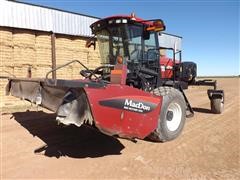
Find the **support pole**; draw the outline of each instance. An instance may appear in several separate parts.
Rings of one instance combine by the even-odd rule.
[[[52,58],[52,69],[55,69],[56,67],[56,53],[55,44],[55,40],[56,38],[55,33],[52,32],[51,37],[51,44]],[[53,71],[52,74],[52,78],[55,79],[56,79],[56,71]]]

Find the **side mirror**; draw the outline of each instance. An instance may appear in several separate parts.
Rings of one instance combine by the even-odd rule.
[[[89,38],[86,42],[85,47],[90,48],[93,44],[94,48],[95,51],[96,47],[96,41],[95,37],[93,37]]]

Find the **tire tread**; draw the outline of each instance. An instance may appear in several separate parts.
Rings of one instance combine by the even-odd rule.
[[[184,97],[183,97],[182,93],[178,90],[172,87],[166,86],[162,86],[153,90],[152,93],[153,94],[157,96],[162,96],[163,98],[163,103],[166,103],[165,100],[167,101],[167,98],[169,101],[169,99],[171,100],[177,97],[182,101],[185,103]],[[154,141],[160,142],[164,142],[169,141],[174,139],[181,133],[182,129],[183,128],[181,128],[176,137],[171,137],[167,136],[165,132],[162,132],[162,128],[160,126],[160,122],[158,122],[158,127],[155,131],[150,134],[149,138]],[[183,123],[185,123],[185,118],[184,121]],[[186,113],[184,110],[184,114]],[[162,107],[160,108],[163,108],[163,104]]]

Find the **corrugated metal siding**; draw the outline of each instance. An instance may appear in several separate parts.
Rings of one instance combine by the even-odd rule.
[[[12,2],[6,1],[0,1],[0,26],[3,26],[28,29],[34,30],[51,31],[57,33],[72,35],[87,36],[91,36],[92,34],[89,26],[98,19],[96,18],[65,12],[60,11],[31,5]]]
[[[68,12],[65,12],[58,10],[51,9],[43,7],[26,4],[13,2],[2,0],[0,0],[0,26],[3,26],[35,30],[46,31],[51,31],[55,33],[70,35],[85,36],[92,36],[91,30],[89,27],[91,24],[100,19],[96,18],[82,15],[80,15]],[[176,36],[171,35],[162,33],[159,37],[160,46],[170,48],[174,48],[176,45],[177,50],[181,50],[181,38]]]

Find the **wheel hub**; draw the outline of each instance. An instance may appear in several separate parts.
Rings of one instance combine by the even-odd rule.
[[[173,117],[173,112],[172,111],[168,111],[167,114],[167,121],[172,121]]]
[[[174,102],[173,102],[169,105],[166,115],[167,123],[167,127],[169,131],[176,131],[178,129],[182,119],[182,111],[181,107],[178,103]]]

